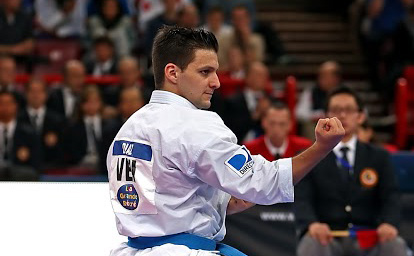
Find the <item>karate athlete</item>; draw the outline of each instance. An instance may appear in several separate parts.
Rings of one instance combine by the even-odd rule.
[[[122,127],[116,136],[108,152],[107,165],[109,176],[111,202],[116,216],[116,222],[119,233],[128,237],[128,241],[111,251],[112,256],[173,256],[246,255],[231,247],[217,243],[225,237],[225,214],[238,212],[256,204],[269,205],[282,202],[294,202],[294,185],[308,173],[320,160],[324,158],[343,137],[344,130],[338,118],[320,119],[315,129],[316,142],[307,150],[295,157],[269,162],[259,155],[253,157],[244,146],[237,145],[235,134],[224,125],[222,120],[216,113],[204,110],[210,107],[210,100],[214,92],[220,85],[216,72],[219,67],[217,56],[218,44],[213,34],[207,31],[173,27],[162,27],[154,40],[152,56],[156,88],[152,95],[149,103],[131,116]]]

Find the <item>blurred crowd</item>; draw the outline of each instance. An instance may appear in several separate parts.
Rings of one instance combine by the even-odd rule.
[[[0,180],[37,180],[41,174],[71,174],[75,175],[106,174],[105,160],[107,151],[118,130],[129,116],[147,103],[154,88],[154,83],[151,71],[151,53],[152,42],[158,29],[165,24],[211,30],[219,41],[219,75],[222,86],[213,96],[211,110],[217,112],[237,137],[240,144],[256,139],[265,133],[263,117],[270,106],[277,100],[283,100],[271,79],[269,65],[292,65],[297,61],[287,54],[277,32],[270,24],[257,20],[255,2],[251,0],[218,1],[162,0],[147,1],[143,0],[0,0],[0,11]],[[320,64],[314,85],[305,88],[298,99],[296,108],[292,114],[299,121],[299,135],[312,140],[315,121],[324,115],[324,102],[330,91],[344,84],[341,65],[332,59]],[[364,43],[374,39],[371,35],[375,34],[378,43],[384,43],[391,39],[400,42],[391,32],[378,32],[382,20],[387,18],[389,0],[372,0],[364,4],[365,11],[361,12],[361,25],[369,23],[369,30],[365,26]],[[50,60],[57,56],[42,56],[35,50],[49,40],[63,42],[74,41],[82,51],[80,56],[55,63]],[[401,2],[397,13],[392,13],[396,24],[408,17],[409,0]],[[108,76],[117,78],[113,82],[101,83],[87,82],[90,77],[103,79]],[[51,81],[44,79],[46,75],[56,75],[49,70],[58,70],[60,79]],[[28,81],[20,82],[17,78],[21,73],[30,75]],[[374,80],[379,78],[379,73],[373,69],[371,73]],[[391,145],[386,146],[391,150],[397,150]],[[378,6],[372,11],[376,2]],[[47,68],[39,69],[39,65]]]

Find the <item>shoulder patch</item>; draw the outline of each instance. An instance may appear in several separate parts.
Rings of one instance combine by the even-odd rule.
[[[114,143],[112,155],[128,156],[147,161],[151,161],[152,157],[152,149],[150,145],[148,145],[141,143],[123,140],[116,140]]]
[[[253,166],[254,162],[250,154],[250,153],[245,146],[242,146],[228,159],[225,161],[225,165],[235,172],[238,176],[242,177],[248,172],[253,169]]]

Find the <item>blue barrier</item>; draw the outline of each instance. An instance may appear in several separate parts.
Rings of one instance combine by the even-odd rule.
[[[392,160],[397,176],[401,192],[406,193],[414,193],[414,156],[413,152],[406,152],[402,151],[391,155],[392,156]]]

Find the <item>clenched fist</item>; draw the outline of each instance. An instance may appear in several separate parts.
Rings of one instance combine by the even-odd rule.
[[[315,135],[316,141],[319,145],[327,150],[331,150],[341,141],[345,134],[345,130],[342,125],[341,121],[336,117],[331,118],[319,119],[317,124],[315,128]]]

